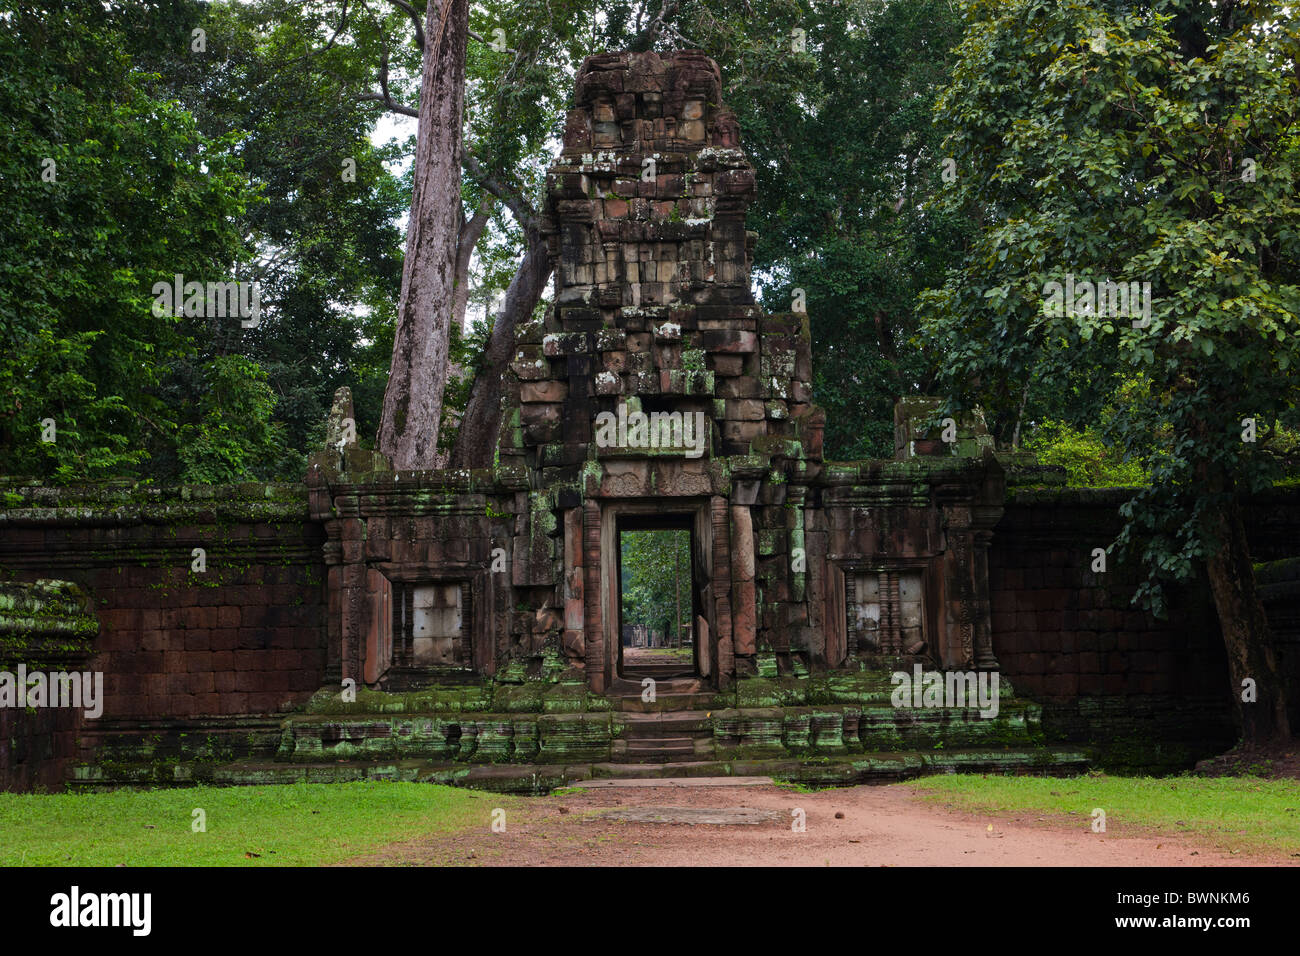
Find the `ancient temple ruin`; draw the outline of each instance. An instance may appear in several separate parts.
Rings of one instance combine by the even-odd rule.
[[[746,216],[755,181],[733,115],[721,102],[719,69],[703,54],[591,56],[581,71],[560,157],[548,172],[545,230],[555,266],[555,298],[544,320],[518,333],[496,463],[490,474],[357,472],[346,448],[313,464],[313,513],[328,530],[331,646],[339,676],[379,687],[403,687],[457,673],[580,677],[595,694],[641,691],[622,663],[616,557],[619,532],[648,527],[688,529],[693,543],[691,603],[698,641],[690,687],[725,690],[744,677],[797,675],[905,656],[956,669],[993,668],[986,555],[991,529],[1001,515],[1001,469],[975,441],[924,461],[826,463],[822,456],[823,411],[812,402],[808,315],[766,313],[754,303]]]
[[[752,297],[747,216],[756,184],[714,63],[702,54],[611,53],[590,57],[580,71],[560,155],[548,174],[544,228],[555,269],[555,297],[543,320],[519,328],[492,467],[403,473],[355,442],[347,390],[338,395],[323,448],[300,485],[8,487],[0,505],[0,671],[55,665],[104,674],[103,714],[0,712],[0,788],[404,778],[534,792],[589,776],[763,773],[827,785],[955,769],[1076,769],[1101,755],[1144,768],[1180,766],[1233,740],[1222,639],[1202,588],[1173,593],[1169,621],[1131,607],[1137,575],[1091,571],[1092,550],[1112,541],[1126,489],[1064,489],[1060,473],[994,452],[977,416],[939,429],[935,401],[915,397],[898,402],[893,460],[824,461],[824,414],[813,401],[808,314],[763,312]],[[652,669],[623,653],[620,536],[654,528],[689,534],[688,651],[670,669]],[[1298,641],[1294,550],[1300,519],[1295,493],[1281,489],[1252,503],[1249,529],[1274,621],[1286,644]],[[1000,678],[994,708],[897,695],[897,677],[920,671]]]

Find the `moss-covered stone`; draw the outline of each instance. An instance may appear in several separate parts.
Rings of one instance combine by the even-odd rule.
[[[0,665],[56,663],[86,656],[99,630],[99,622],[92,608],[90,597],[76,584],[65,581],[42,579],[32,583],[8,582],[0,583]]]

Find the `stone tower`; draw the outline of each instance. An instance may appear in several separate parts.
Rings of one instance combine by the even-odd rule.
[[[736,118],[721,102],[719,68],[703,54],[616,53],[589,57],[578,74],[574,109],[567,115],[563,153],[548,173],[545,231],[555,266],[555,300],[544,322],[521,330],[513,368],[518,412],[505,417],[498,461],[527,469],[567,516],[566,534],[590,539],[585,555],[566,548],[566,646],[612,685],[620,666],[606,614],[616,612],[617,595],[599,597],[612,580],[610,552],[620,526],[637,525],[636,515],[654,511],[697,526],[696,632],[712,635],[698,673],[732,672],[735,657],[752,666],[756,630],[753,537],[748,505],[755,505],[763,478],[801,482],[815,475],[821,455],[823,416],[810,402],[810,344],[804,314],[766,315],[755,305],[750,286],[750,245],[744,219],[754,195],[754,171],[740,148]]]
[[[756,184],[732,113],[721,103],[718,66],[700,53],[604,53],[587,59],[578,74],[561,155],[547,174],[543,230],[554,265],[555,296],[543,319],[520,326],[506,384],[496,459],[490,471],[390,472],[376,455],[336,442],[311,467],[312,513],[324,523],[329,571],[331,674],[387,689],[492,676],[501,685],[545,684],[558,708],[569,694],[637,695],[645,676],[654,676],[663,695],[729,691],[749,677],[784,678],[912,660],[966,668],[994,667],[989,622],[986,548],[1001,510],[1002,470],[980,443],[930,443],[919,420],[902,429],[907,461],[823,462],[824,413],[811,402],[811,348],[806,314],[765,314],[750,289],[751,236],[744,227]],[[689,531],[691,566],[682,612],[689,617],[691,657],[672,673],[645,674],[623,648],[620,535],[661,529]]]
[[[820,457],[820,417],[810,404],[810,352],[804,315],[762,316],[750,289],[750,242],[744,219],[754,193],[754,173],[740,147],[736,119],[721,103],[718,66],[701,54],[620,53],[589,57],[577,78],[576,106],[567,117],[563,155],[548,173],[545,230],[555,265],[555,304],[543,327],[524,330],[513,369],[520,382],[522,441],[503,435],[502,460],[518,457],[544,469],[543,483],[566,479],[560,470],[585,463],[598,412],[631,402],[645,410],[703,411],[709,422],[708,456],[748,455],[758,439],[758,450],[788,450],[784,440],[803,440],[798,453],[782,457]]]

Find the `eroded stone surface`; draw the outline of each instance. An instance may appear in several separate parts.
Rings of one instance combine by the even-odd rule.
[[[651,806],[611,809],[598,815],[600,819],[634,823],[648,823],[702,825],[758,825],[784,823],[790,818],[788,813],[770,809],[746,807],[708,808],[693,807]]]

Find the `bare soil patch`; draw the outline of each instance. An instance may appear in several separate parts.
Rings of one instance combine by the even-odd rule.
[[[1218,866],[1298,864],[1286,855],[1234,853],[1193,832],[1169,833],[1115,825],[1105,834],[1092,833],[1088,822],[1032,815],[980,814],[918,801],[913,788],[868,786],[804,793],[773,786],[735,787],[596,789],[538,799],[508,817],[505,832],[492,832],[487,818],[480,829],[398,843],[351,863],[366,865],[600,866],[960,866],[967,865],[1046,866]],[[656,817],[684,820],[692,808],[700,821],[717,811],[730,811],[745,823],[649,822]],[[807,830],[795,832],[796,811],[802,811]],[[621,811],[627,820],[612,819],[607,811]]]

